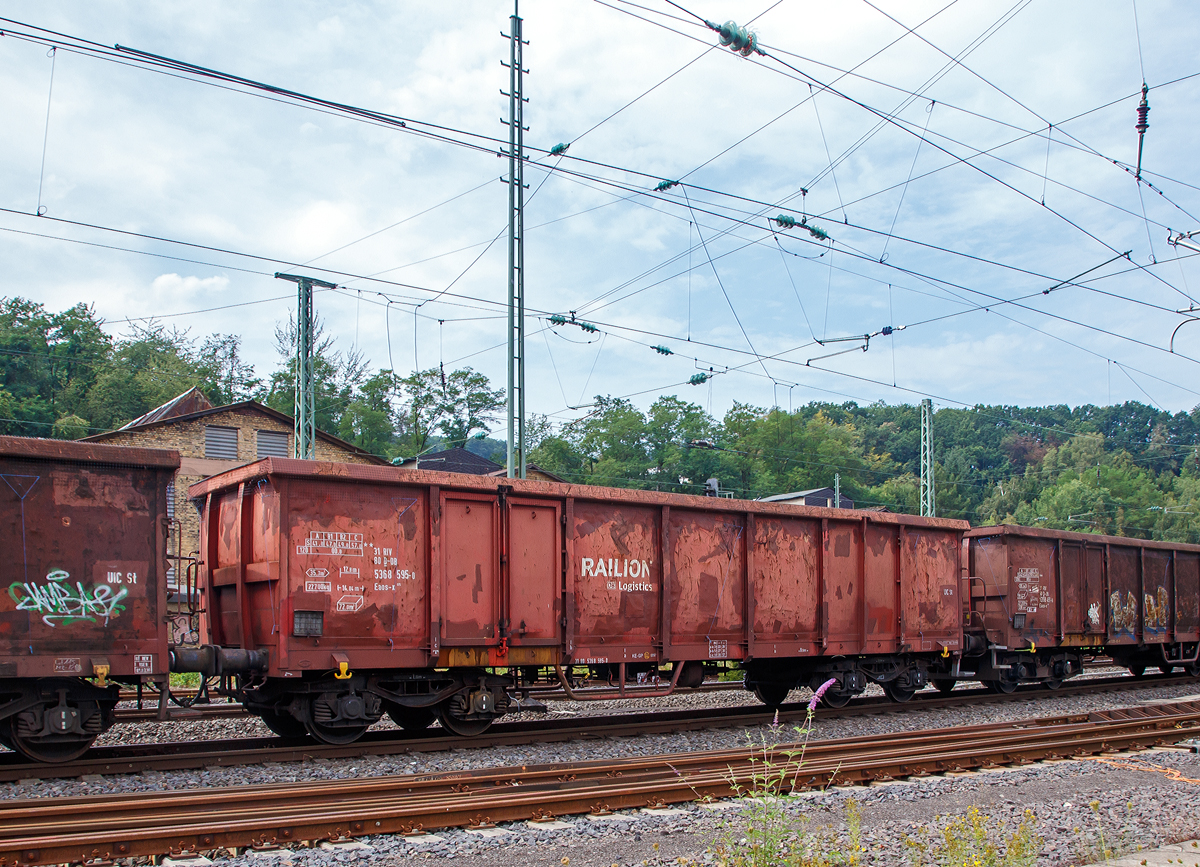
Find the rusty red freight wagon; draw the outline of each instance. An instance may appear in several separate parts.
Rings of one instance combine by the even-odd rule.
[[[0,593],[0,742],[36,760],[61,761],[81,755],[109,723],[120,684],[165,683],[169,664],[166,600],[167,487],[180,463],[178,452],[0,436],[0,547],[7,553],[0,567],[0,580],[7,592]]]
[[[970,580],[970,618],[967,632],[985,636],[988,648],[976,672],[980,680],[1002,691],[1010,691],[1020,682],[1042,681],[1052,687],[1081,670],[1084,654],[1103,652],[1139,676],[1147,667],[1182,668],[1200,676],[1200,546],[1007,525],[971,529],[964,538]]]
[[[635,690],[639,675],[670,675],[670,688],[698,684],[708,661],[740,660],[749,685],[766,703],[779,703],[790,688],[834,677],[831,701],[845,700],[876,680],[902,700],[932,675],[955,676],[961,648],[960,541],[966,522],[585,486],[270,458],[207,479],[189,490],[202,512],[201,571],[213,643],[177,659],[177,668],[226,675],[228,687],[278,732],[350,741],[386,712],[407,728],[428,725],[435,717],[461,735],[481,731],[504,711],[523,671],[552,667],[568,687],[571,666],[585,666]]]

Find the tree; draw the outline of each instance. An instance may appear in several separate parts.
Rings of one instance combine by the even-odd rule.
[[[448,376],[439,368],[442,378],[442,397],[438,404],[440,420],[439,426],[445,437],[444,445],[448,448],[463,447],[475,431],[490,432],[489,424],[494,422],[495,412],[506,404],[504,389],[491,389],[489,379],[484,375],[468,367],[453,371]]]
[[[367,365],[361,354],[355,350],[343,352],[333,350],[333,337],[324,335],[324,324],[319,316],[313,316],[313,373],[315,396],[316,428],[329,432],[339,430],[340,417],[353,398],[355,390],[365,377]],[[275,330],[275,341],[282,365],[271,375],[266,404],[289,415],[294,414],[297,377],[296,351],[298,338],[298,329],[294,319],[290,315],[287,323],[278,325]]]
[[[433,433],[441,418],[441,377],[439,368],[432,368],[424,371],[414,372],[398,382],[406,397],[403,413],[405,424],[405,435],[399,444],[403,454],[408,457],[418,456],[427,450]]]
[[[80,415],[88,419],[93,427],[111,429],[143,414],[198,384],[200,378],[192,341],[185,331],[168,330],[161,324],[152,321],[145,326],[133,326],[132,336],[115,344],[113,351],[100,366],[94,383],[88,391]]]
[[[256,376],[253,366],[243,361],[240,354],[241,336],[229,334],[214,334],[206,338],[199,351],[198,360],[201,373],[205,380],[202,390],[215,405],[224,405],[249,400],[261,399],[264,395],[262,380]]]
[[[399,421],[393,403],[395,380],[391,370],[380,370],[364,382],[341,415],[338,434],[342,438],[373,454],[389,457],[394,457]]]
[[[645,416],[628,400],[597,396],[595,401],[598,408],[576,426],[577,443],[586,463],[590,484],[642,487],[647,479],[650,461],[647,449]]]

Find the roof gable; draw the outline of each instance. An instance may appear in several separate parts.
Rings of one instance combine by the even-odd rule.
[[[119,430],[127,430],[142,427],[147,425],[213,409],[213,405],[198,387],[194,387],[145,414],[123,425]]]
[[[260,414],[290,427],[295,425],[292,417],[270,407],[252,400],[214,407],[198,389],[193,388],[173,400],[116,430],[86,437],[79,441],[101,442],[124,433],[206,418],[216,414],[228,412]],[[382,465],[389,463],[386,459],[368,452],[327,432],[317,429],[317,437],[323,441]],[[174,411],[159,413],[194,393],[199,396],[207,406],[190,412],[177,412],[188,403],[183,401]]]
[[[418,469],[446,472],[466,473],[480,475],[487,475],[504,468],[497,463],[460,447],[419,456],[415,461]]]

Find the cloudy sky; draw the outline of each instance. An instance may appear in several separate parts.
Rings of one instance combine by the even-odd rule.
[[[1066,0],[777,2],[521,0],[526,49],[528,408],[563,422],[582,415],[595,394],[629,396],[641,406],[673,393],[721,414],[735,401],[787,407],[813,400],[1017,404],[1149,402],[1174,412],[1200,405],[1200,324],[1182,313],[1200,299],[1200,271],[1191,251],[1167,244],[1168,234],[1200,229],[1194,126],[1200,104],[1200,7],[1185,2]],[[294,307],[294,286],[272,278],[277,270],[305,273],[340,285],[315,297],[318,310],[342,351],[357,347],[377,369],[472,365],[501,385],[505,377],[507,162],[498,156],[506,130],[508,3],[0,2],[0,115],[0,246],[4,295],[23,295],[56,310],[88,301],[118,336],[149,317],[201,336],[237,333],[261,375],[275,367],[274,328]],[[81,51],[82,39],[101,49],[117,44],[410,121],[404,128],[140,61],[136,55]],[[766,55],[746,58],[722,48],[702,20],[750,22]],[[1152,109],[1138,188],[1136,110],[1144,77]],[[573,312],[597,332],[548,321]],[[770,223],[781,212],[820,230]]]

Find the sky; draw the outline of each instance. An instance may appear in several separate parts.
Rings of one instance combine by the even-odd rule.
[[[719,418],[736,402],[788,409],[814,400],[909,403],[931,396],[936,406],[1148,403],[1176,413],[1200,405],[1200,312],[1200,273],[1194,251],[1167,243],[1169,234],[1200,230],[1193,122],[1200,104],[1200,7],[1184,2],[1073,0],[777,2],[522,0],[527,133],[525,236],[527,409],[563,424],[587,414],[596,395],[627,397],[643,409],[663,394],[696,402]],[[359,351],[374,370],[473,366],[502,387],[507,375],[507,106],[510,3],[20,2],[0,1],[0,109],[7,131],[0,139],[0,295],[29,297],[53,311],[88,302],[118,338],[151,320],[201,339],[212,333],[241,335],[244,356],[265,378],[278,363],[274,331],[295,310],[295,285],[273,278],[278,270],[338,284],[315,295],[316,309],[339,352]],[[406,120],[405,127],[148,62],[131,51],[81,51],[82,39],[100,50],[118,45]],[[724,47],[706,21],[750,26],[763,53],[745,57]],[[1151,109],[1138,184],[1137,107],[1145,80]]]

